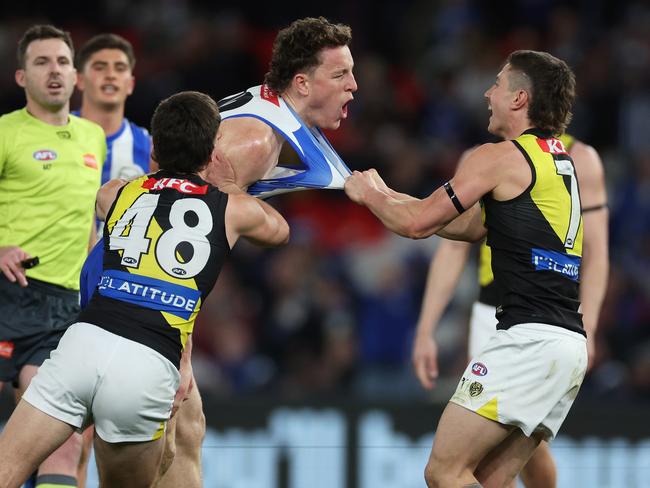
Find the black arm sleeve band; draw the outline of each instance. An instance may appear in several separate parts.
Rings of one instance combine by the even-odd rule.
[[[582,213],[585,213],[600,210],[608,207],[607,203],[603,203],[603,204],[592,206],[584,208],[581,209]]]
[[[466,210],[462,205],[454,191],[449,182],[446,182],[443,186],[452,202],[457,211],[461,214]]]

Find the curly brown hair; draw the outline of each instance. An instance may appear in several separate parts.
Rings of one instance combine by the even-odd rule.
[[[322,49],[349,45],[352,38],[351,29],[348,25],[340,24],[333,24],[323,17],[314,18],[310,17],[297,20],[279,32],[274,42],[269,69],[265,76],[265,84],[275,91],[281,93],[287,89],[296,73],[309,70],[320,64],[319,55]]]
[[[559,135],[563,133],[573,117],[571,111],[575,97],[575,75],[566,63],[548,53],[528,50],[519,50],[511,53],[507,60],[511,70],[522,75],[509,78],[511,88],[518,88],[522,83],[528,85],[531,99],[528,110],[528,118],[535,127],[548,131],[555,135]]]

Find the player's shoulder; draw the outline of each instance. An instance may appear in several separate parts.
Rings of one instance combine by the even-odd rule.
[[[598,153],[594,147],[588,144],[578,140],[575,140],[570,149],[569,153],[574,163],[577,173],[588,173],[596,175],[601,175],[604,171],[601,159]]]
[[[236,130],[247,136],[264,136],[273,133],[273,129],[271,125],[256,117],[252,116],[239,116],[222,120],[221,125],[222,130]]]
[[[512,159],[512,155],[521,154],[516,145],[511,140],[501,141],[502,142],[486,143],[482,144],[474,148],[466,154],[464,160],[475,160],[479,159],[485,163],[494,162],[499,162],[506,159]]]
[[[221,122],[220,133],[220,144],[225,147],[229,147],[236,146],[249,152],[251,156],[256,158],[263,157],[265,153],[273,152],[276,145],[275,140],[275,131],[271,126],[256,118],[252,117],[238,117],[225,120]]]

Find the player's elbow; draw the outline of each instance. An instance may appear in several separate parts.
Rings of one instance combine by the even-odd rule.
[[[423,222],[416,218],[413,218],[408,221],[401,224],[399,229],[397,233],[405,237],[416,240],[423,239],[431,236],[435,231],[431,226]]]
[[[290,229],[288,224],[286,220],[283,218],[278,222],[276,234],[277,238],[277,243],[274,245],[283,245],[288,243],[290,238]]]
[[[486,237],[487,229],[483,226],[475,226],[469,229],[468,229],[466,234],[465,239],[460,239],[472,243],[481,241]]]
[[[269,224],[270,228],[269,230],[268,237],[265,241],[264,244],[271,247],[280,246],[288,243],[290,236],[290,231],[289,226],[285,219],[279,216],[278,216]]]

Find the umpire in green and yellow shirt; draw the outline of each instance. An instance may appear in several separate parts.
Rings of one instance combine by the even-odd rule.
[[[94,233],[94,201],[100,182],[102,165],[107,154],[104,131],[96,124],[69,114],[69,100],[73,92],[77,76],[73,63],[73,45],[68,33],[49,25],[38,25],[27,30],[18,43],[16,81],[25,90],[26,107],[0,117],[0,383],[13,382],[19,398],[38,368],[56,346],[63,330],[78,313],[79,274]],[[62,487],[76,486],[76,468],[80,446],[79,439],[74,437],[51,455],[40,467],[36,487],[54,483]]]

